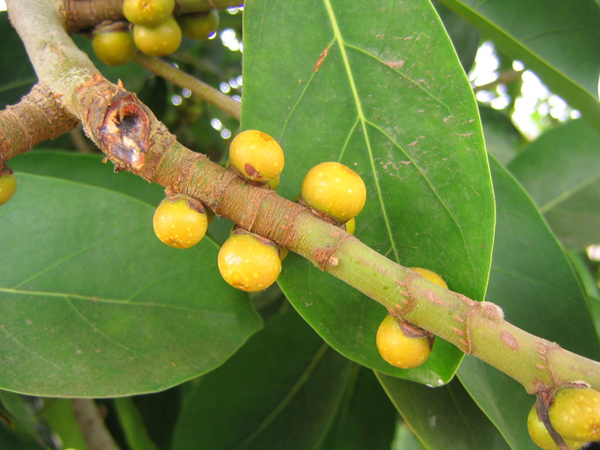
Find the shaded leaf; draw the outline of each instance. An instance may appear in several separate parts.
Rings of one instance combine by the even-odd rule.
[[[484,133],[487,151],[493,155],[498,161],[504,165],[508,164],[518,153],[520,147],[524,141],[523,137],[507,115],[484,105],[480,105],[479,109]]]
[[[213,449],[265,449],[272,448],[301,449],[314,448],[324,439],[341,404],[352,369],[355,365],[329,348],[291,308],[287,313],[272,320],[263,330],[252,337],[246,346],[220,368],[204,377],[187,396],[174,435],[172,449],[208,448]]]
[[[580,0],[565,2],[561,0],[492,0],[482,2],[478,0],[439,0],[464,17],[495,43],[503,52],[515,59],[522,61],[539,76],[550,89],[564,98],[574,107],[580,109],[596,129],[600,129],[600,105],[598,101],[598,78],[600,71],[600,29],[597,25],[600,21],[600,7],[595,0]]]
[[[532,202],[519,185],[497,161],[491,159],[491,164],[497,204],[497,224],[492,269],[486,300],[497,304],[503,308],[507,321],[533,334],[557,343],[568,350],[596,360],[600,357],[599,344],[582,289],[567,257]],[[475,358],[469,357],[464,360],[458,372],[459,378],[474,399],[499,429],[513,448],[536,448],[529,439],[526,424],[526,417],[535,399],[521,385],[497,370]]]
[[[484,295],[490,261],[494,217],[493,198],[480,125],[472,92],[445,31],[429,1],[399,2],[388,0],[376,4],[346,0],[307,1],[300,4],[280,0],[274,2],[254,1],[245,5],[244,52],[244,101],[242,105],[242,128],[258,128],[280,140],[287,159],[279,191],[288,198],[296,197],[306,170],[323,161],[340,161],[361,174],[368,188],[368,203],[357,219],[357,237],[376,250],[407,266],[424,266],[441,274],[452,288],[479,300]],[[436,384],[449,381],[462,355],[454,347],[441,343],[426,366],[409,372],[391,367],[380,358],[375,346],[375,331],[387,311],[361,294],[297,258],[288,257],[279,284],[299,312],[329,344],[344,355],[364,365],[394,375]],[[302,35],[302,46],[280,46]]]
[[[371,370],[355,365],[339,412],[328,436],[319,448],[326,450],[332,449],[341,450],[361,450],[365,449],[374,450],[389,450],[394,436],[397,415],[393,406],[390,402],[378,381]]]
[[[95,187],[20,173],[17,194],[0,212],[0,252],[4,257],[0,263],[0,364],[5,368],[0,374],[0,385],[3,389],[43,396],[116,396],[161,390],[213,369],[224,362],[261,326],[261,321],[249,304],[247,295],[231,288],[220,278],[216,265],[217,245],[207,239],[192,249],[181,251],[167,247],[156,239],[151,228],[152,208],[136,200]]]
[[[470,450],[475,449],[505,449],[509,447],[493,425],[482,413],[458,381],[454,380],[446,386],[434,388],[377,373],[379,380],[399,412],[410,427],[426,448],[444,450],[449,448]]]
[[[507,167],[519,181],[544,215],[554,233],[565,246],[575,249],[582,249],[592,244],[600,244],[600,136],[596,130],[581,118],[558,126],[549,130],[527,146]]]

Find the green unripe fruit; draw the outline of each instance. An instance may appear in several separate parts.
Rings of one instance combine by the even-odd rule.
[[[552,424],[558,433],[568,439],[586,442],[600,440],[600,392],[593,389],[587,388],[580,389],[574,388],[565,388],[557,392],[553,402],[548,411],[549,417]]]
[[[266,289],[275,282],[281,271],[281,260],[277,246],[273,243],[248,232],[231,235],[220,249],[218,256],[218,265],[221,275],[227,283],[236,288],[248,292],[256,292]]]
[[[16,177],[13,171],[7,167],[3,168],[5,169],[0,169],[0,205],[7,203],[13,196],[16,190],[17,186],[17,182]]]
[[[536,410],[536,405],[534,404],[528,415],[527,422],[527,426],[529,434],[535,444],[545,450],[559,450],[559,448],[554,441],[545,426],[544,423],[539,420]],[[586,443],[565,439],[564,440],[569,449],[574,450],[581,448]]]
[[[313,167],[305,176],[301,190],[301,197],[306,205],[327,215],[339,223],[344,223],[361,213],[366,201],[366,187],[360,176],[345,165],[335,162],[326,162]]]
[[[441,276],[434,272],[427,269],[416,267],[409,268],[416,272],[424,278],[448,290],[448,286]]]
[[[155,26],[166,20],[173,12],[175,5],[175,0],[124,0],[123,5],[123,12],[128,21],[135,25],[151,26]]]
[[[208,39],[211,34],[217,31],[219,23],[219,14],[217,10],[212,10],[207,12],[181,15],[177,17],[177,20],[184,36],[191,39],[200,40]]]
[[[285,159],[283,151],[275,139],[265,133],[255,130],[246,130],[236,136],[232,142],[230,147],[229,162],[230,167],[246,180],[259,184],[265,184],[277,178],[284,168]]]
[[[122,26],[115,26],[101,27],[95,31],[92,43],[94,52],[99,59],[105,64],[113,66],[119,66],[125,64],[133,59],[137,51],[132,32],[126,27],[120,24]]]
[[[206,233],[208,225],[208,217],[201,203],[193,198],[182,195],[175,195],[164,199],[156,209],[153,220],[153,225],[156,236],[164,243],[172,247],[182,249],[189,248],[200,242]]]
[[[145,54],[151,56],[165,56],[174,53],[180,46],[182,38],[181,31],[176,21],[173,17],[169,17],[165,21],[154,27],[135,25],[133,29],[134,40],[137,47]]]
[[[431,351],[431,340],[429,336],[425,334],[417,337],[408,336],[402,328],[398,319],[392,315],[387,315],[378,327],[376,338],[376,344],[379,352],[383,359],[390,364],[396,367],[404,369],[408,369],[416,367],[424,363],[430,355]]]

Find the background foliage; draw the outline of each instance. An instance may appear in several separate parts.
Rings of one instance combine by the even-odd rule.
[[[188,42],[170,59],[182,69],[233,95],[243,95],[242,124],[132,63],[113,69],[90,57],[110,80],[122,79],[187,146],[224,163],[230,136],[240,128],[261,128],[281,141],[287,159],[279,194],[294,199],[306,170],[324,160],[341,161],[360,173],[368,186],[369,202],[358,220],[356,235],[373,248],[404,265],[426,267],[442,274],[453,290],[502,305],[510,322],[575,352],[599,360],[600,305],[593,245],[600,244],[599,131],[600,8],[594,0],[533,0],[413,2],[330,0],[296,2],[251,0],[243,10],[221,11],[221,32],[207,42]],[[406,371],[390,368],[377,354],[373,335],[386,310],[293,254],[286,259],[278,286],[252,297],[229,288],[217,275],[216,254],[232,223],[218,218],[199,247],[183,251],[166,248],[153,237],[150,217],[163,192],[127,173],[113,174],[77,130],[11,161],[21,183],[14,199],[0,210],[0,275],[0,442],[3,448],[86,448],[67,400],[58,397],[123,397],[103,401],[109,427],[123,448],[312,448],[316,449],[463,448],[533,449],[524,421],[533,401],[516,382],[438,338],[431,358],[424,367]],[[4,12],[0,17],[0,103],[15,104],[37,79]],[[551,90],[531,116],[541,134],[525,133],[517,118],[526,75],[534,72]],[[477,101],[465,72],[473,74],[476,52],[487,46],[495,49],[498,63],[494,82],[477,91]],[[557,93],[564,100],[567,117],[549,114]],[[75,35],[79,47],[91,54],[89,40]],[[241,52],[234,49],[243,36],[243,79]],[[502,81],[516,66],[518,75]]]

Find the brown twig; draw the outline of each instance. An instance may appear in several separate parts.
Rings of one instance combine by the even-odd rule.
[[[94,401],[90,399],[72,399],[72,406],[75,417],[82,431],[84,437],[88,445],[90,450],[120,450],[106,427],[98,409]]]
[[[79,123],[78,119],[67,111],[62,105],[57,95],[46,85],[38,82],[32,89],[20,102],[13,106],[8,107],[0,112],[0,165],[16,155],[29,151],[33,146],[47,139],[53,139],[75,128]]]

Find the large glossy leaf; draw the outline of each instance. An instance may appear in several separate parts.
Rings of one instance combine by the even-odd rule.
[[[213,369],[224,362],[261,326],[261,321],[250,306],[246,295],[231,288],[219,277],[216,265],[217,245],[207,239],[192,249],[181,251],[167,247],[154,237],[151,225],[153,208],[134,199],[102,189],[45,177],[19,174],[19,186],[15,197],[0,210],[1,241],[0,282],[0,387],[19,392],[47,396],[115,396],[161,390]]]
[[[553,231],[563,244],[569,248],[582,249],[590,245],[600,243],[600,134],[584,120],[578,119],[561,125],[549,130],[526,147],[507,167],[527,191],[545,217]]]
[[[517,154],[521,146],[524,141],[523,137],[507,115],[490,107],[480,105],[479,109],[484,133],[487,151],[493,155],[498,161],[504,165],[508,164]]]
[[[195,448],[218,449],[268,449],[272,448],[299,449],[316,448],[325,437],[341,404],[354,364],[341,356],[324,343],[291,307],[287,313],[274,319],[232,358],[220,368],[204,377],[186,398],[175,432],[172,446],[172,450],[185,450]]]
[[[596,0],[573,0],[566,2],[562,0],[439,0],[468,20],[486,36],[492,39],[501,50],[513,58],[523,61],[527,66],[537,73],[552,90],[563,97],[573,106],[581,110],[586,117],[596,128],[600,130],[600,105],[598,101],[598,78],[600,71],[600,8]]]
[[[482,413],[458,381],[454,380],[446,386],[435,388],[430,388],[422,385],[392,377],[379,373],[377,375],[386,392],[406,422],[426,448],[434,450],[445,450],[451,448],[455,450],[488,449],[492,450],[508,448],[507,444],[490,421]]]
[[[286,165],[279,190],[286,198],[296,197],[304,175],[311,166],[327,160],[340,161],[361,174],[369,190],[365,211],[358,216],[357,236],[376,250],[407,266],[424,266],[441,274],[453,289],[480,300],[484,295],[490,262],[494,217],[493,197],[481,130],[473,95],[443,27],[429,1],[398,2],[389,0],[373,3],[347,0],[315,0],[300,2],[256,0],[245,5],[244,100],[242,104],[242,128],[259,128],[279,139],[286,153]],[[298,258],[289,257],[279,283],[292,303],[325,340],[342,354],[362,364],[387,373],[437,385],[450,379],[461,357],[459,351],[441,341],[426,366],[408,372],[393,368],[381,359],[374,344],[377,326],[387,312],[369,299]],[[297,45],[281,46],[296,39]]]
[[[498,162],[492,161],[492,171],[497,203],[497,225],[492,268],[486,299],[503,307],[507,320],[531,333],[557,343],[564,348],[596,360],[600,359],[600,349],[592,320],[586,304],[586,299],[569,260],[543,220],[539,212],[520,186]],[[494,368],[474,358],[466,358],[458,372],[461,381],[479,405],[496,425],[513,448],[537,448],[529,440],[526,425],[526,416],[535,399],[526,393],[523,387]]]

